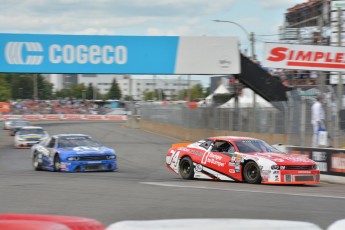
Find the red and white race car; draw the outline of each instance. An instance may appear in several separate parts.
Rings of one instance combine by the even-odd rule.
[[[300,155],[283,153],[262,140],[246,137],[224,136],[217,137],[212,137],[192,143],[181,143],[173,144],[168,151],[166,158],[167,167],[184,179],[191,179],[196,178],[217,180],[238,181],[245,181],[249,183],[278,184],[320,184],[320,172],[316,163],[312,160],[306,157]]]

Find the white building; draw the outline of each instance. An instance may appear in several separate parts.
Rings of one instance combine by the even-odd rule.
[[[201,80],[188,80],[186,76],[179,76],[171,77],[168,79],[164,79],[160,76],[158,77],[154,75],[151,77],[149,76],[145,79],[136,76],[126,75],[102,74],[49,74],[48,77],[49,81],[54,85],[54,91],[60,90],[64,88],[68,88],[72,84],[78,84],[83,83],[87,87],[90,83],[99,90],[100,94],[104,94],[108,92],[111,86],[113,79],[115,78],[120,88],[123,97],[127,96],[131,96],[135,100],[144,100],[144,92],[148,92],[157,90],[166,96],[167,100],[171,99],[175,96],[177,96],[179,91],[188,89],[193,87],[194,85],[201,84]],[[163,98],[157,98],[158,100]]]

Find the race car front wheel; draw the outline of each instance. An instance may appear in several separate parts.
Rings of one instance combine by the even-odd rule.
[[[194,177],[194,166],[192,161],[191,158],[187,157],[186,157],[182,159],[181,158],[179,170],[180,174],[183,179],[193,179]]]
[[[256,184],[261,183],[261,178],[260,169],[258,165],[255,162],[251,161],[245,165],[243,170],[243,174],[245,181],[252,184]]]
[[[61,171],[61,166],[60,168],[61,162],[60,158],[58,154],[56,154],[54,158],[54,171],[58,172]]]
[[[33,159],[32,162],[34,170],[37,171],[41,170],[41,168],[39,162],[39,158],[38,153],[34,153]]]

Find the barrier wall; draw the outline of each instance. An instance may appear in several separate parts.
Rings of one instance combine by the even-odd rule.
[[[77,114],[46,114],[44,115],[0,115],[0,121],[2,120],[6,120],[10,118],[20,118],[25,119],[31,121],[60,121],[58,120],[64,121],[68,120],[79,121],[83,120],[102,121],[123,121],[127,120],[127,115],[97,115]]]
[[[286,152],[290,153],[295,154],[303,155],[315,161],[318,165],[321,173],[324,174],[341,176],[345,176],[345,149],[327,148],[315,148],[295,146],[284,146]]]

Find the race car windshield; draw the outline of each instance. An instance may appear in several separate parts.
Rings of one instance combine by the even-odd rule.
[[[103,146],[96,141],[90,138],[84,137],[67,137],[65,138],[60,138],[58,142],[58,146],[59,148],[74,147],[84,146],[89,147],[99,147]]]
[[[272,153],[283,153],[281,152],[272,146],[263,141],[259,140],[243,140],[241,141],[237,141],[235,142],[239,150],[239,152],[245,153],[256,152],[265,153],[263,152]]]
[[[20,130],[19,134],[21,135],[36,134],[43,135],[44,133],[45,132],[41,129],[23,129],[21,130]]]
[[[30,125],[30,123],[25,121],[16,121],[12,123],[14,127],[15,126],[26,126]]]

